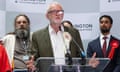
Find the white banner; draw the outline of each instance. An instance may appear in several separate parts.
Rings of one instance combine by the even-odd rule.
[[[100,10],[101,12],[114,11],[120,11],[120,0],[100,0]]]
[[[64,20],[69,20],[73,23],[74,27],[78,29],[80,32],[81,37],[83,40],[92,39],[96,38],[98,36],[99,32],[99,25],[98,21],[99,23],[98,17],[99,19],[99,13],[82,13],[78,14],[65,14]]]
[[[50,3],[54,0],[6,0],[6,9],[7,11],[11,11],[24,12],[32,12],[32,13],[34,12],[37,13],[35,12],[40,13],[45,13],[47,7],[49,3]]]
[[[0,11],[0,38],[2,38],[5,34],[5,12],[4,11]]]

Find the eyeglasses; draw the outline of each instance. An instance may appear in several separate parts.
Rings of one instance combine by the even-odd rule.
[[[60,13],[58,14],[63,14],[64,12],[64,10],[52,10],[47,13],[57,14]]]

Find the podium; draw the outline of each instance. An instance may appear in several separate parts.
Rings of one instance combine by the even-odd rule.
[[[86,58],[85,61],[86,59],[86,64],[85,65],[81,65],[82,59],[80,58],[72,58],[73,64],[71,65],[64,64],[62,65],[56,65],[54,62],[54,58],[52,57],[41,57],[37,59],[36,64],[37,69],[36,72],[102,72],[102,71],[107,64],[108,64],[109,60],[109,58],[97,58],[100,62],[100,63],[96,68],[92,68],[88,63],[90,59],[91,58]],[[67,63],[67,58],[65,60]]]
[[[28,72],[28,70],[26,69],[14,69],[13,72]]]

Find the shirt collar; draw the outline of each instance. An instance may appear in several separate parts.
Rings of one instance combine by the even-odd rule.
[[[55,33],[54,29],[52,28],[50,24],[49,25],[48,30],[49,28],[49,33]],[[64,29],[64,28],[61,24],[60,28],[63,33]]]
[[[102,33],[100,36],[101,41],[103,39],[104,35]],[[109,35],[106,35],[107,39],[110,39],[111,34],[107,34]]]

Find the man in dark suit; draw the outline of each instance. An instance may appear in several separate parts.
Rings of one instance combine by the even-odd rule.
[[[100,26],[101,33],[99,37],[96,39],[92,41],[88,44],[87,52],[87,56],[90,57],[92,57],[93,54],[96,53],[96,57],[101,58],[110,58],[110,61],[103,71],[104,72],[119,72],[118,70],[120,66],[119,63],[119,61],[118,61],[120,57],[120,54],[119,53],[120,49],[119,40],[111,35],[110,32],[110,30],[112,26],[113,22],[112,18],[108,15],[104,15],[99,18]],[[102,39],[105,38],[107,39]]]

